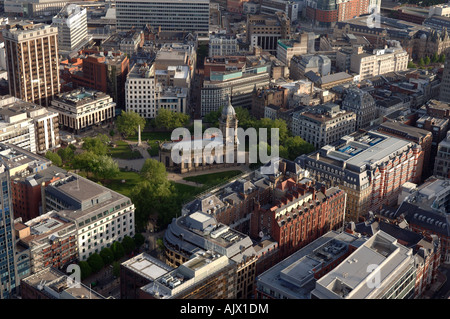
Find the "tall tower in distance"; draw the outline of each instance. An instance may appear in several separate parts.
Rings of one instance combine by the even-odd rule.
[[[0,206],[0,249],[2,252],[0,259],[0,299],[8,299],[17,292],[19,283],[20,282],[18,277],[15,256],[15,237],[14,224],[13,209],[11,189],[10,175],[8,167],[0,160],[0,184],[2,191]]]
[[[7,25],[3,32],[5,44],[6,62],[8,74],[10,94],[25,101],[31,102],[45,107],[49,106],[52,97],[60,92],[59,73],[58,40],[58,28],[42,23],[34,24],[29,21],[19,21]]]

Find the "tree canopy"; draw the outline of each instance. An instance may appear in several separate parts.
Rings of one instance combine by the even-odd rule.
[[[60,156],[58,154],[51,151],[47,151],[45,155],[45,157],[51,161],[52,161],[53,164],[57,166],[62,166],[62,160]]]
[[[172,130],[179,127],[184,127],[189,124],[190,118],[188,114],[173,112],[169,110],[165,109],[160,109],[155,119],[155,127],[162,129]]]
[[[138,134],[139,125],[140,125],[141,133],[144,128],[146,123],[145,119],[139,114],[133,111],[122,111],[121,115],[117,116],[116,125],[118,131],[126,137]]]

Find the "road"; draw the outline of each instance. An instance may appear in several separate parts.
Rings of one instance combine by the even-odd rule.
[[[446,276],[447,280],[446,281],[440,289],[433,295],[432,299],[446,299],[450,298],[450,280],[448,280],[449,277],[450,279],[450,266],[445,266],[441,265],[439,268],[444,275]]]

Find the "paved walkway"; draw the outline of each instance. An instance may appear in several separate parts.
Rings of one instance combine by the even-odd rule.
[[[195,176],[215,173],[222,172],[226,171],[239,170],[243,172],[249,172],[251,171],[248,165],[242,165],[240,166],[235,166],[224,168],[216,168],[204,170],[194,171],[189,172],[182,174],[169,172],[168,175],[168,179],[175,182],[185,184],[187,185],[199,187],[203,186],[203,184],[198,183],[184,180],[185,177]]]

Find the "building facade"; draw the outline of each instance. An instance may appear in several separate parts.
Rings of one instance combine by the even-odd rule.
[[[69,53],[74,50],[80,49],[82,45],[86,44],[88,41],[87,18],[87,9],[76,5],[70,4],[64,7],[57,15],[53,17],[52,26],[57,27],[58,29],[58,47],[60,51],[65,51]]]
[[[344,136],[336,146],[326,145],[316,152],[298,157],[295,161],[303,168],[309,170],[315,179],[329,186],[338,186],[347,193],[347,203],[346,216],[347,220],[358,221],[359,216],[370,210],[376,211],[384,205],[395,204],[402,185],[407,181],[416,182],[421,179],[424,154],[420,146],[412,142],[393,137],[374,131],[363,133],[355,133],[348,136]]]
[[[344,110],[350,111],[356,114],[356,122],[355,131],[372,125],[376,119],[378,111],[376,107],[376,103],[372,96],[369,93],[358,88],[350,88],[345,91],[345,96],[343,99],[341,107]]]
[[[330,104],[324,104],[306,111],[304,112],[294,113],[292,120],[292,134],[295,136],[299,136],[309,143],[314,145],[314,147],[319,148],[335,142],[344,136],[354,132],[356,124],[356,114],[351,111],[340,110],[339,105],[328,103]]]
[[[438,144],[437,153],[434,164],[434,175],[446,178],[450,178],[450,132],[447,132],[447,135],[445,139]]]
[[[58,114],[60,126],[77,134],[95,126],[111,121],[115,115],[115,108],[116,104],[110,96],[100,91],[81,88],[83,89],[76,89],[72,91],[59,94],[52,101],[50,109]]]
[[[153,0],[149,1],[145,0],[134,1],[124,0],[119,0],[116,4],[117,31],[130,31],[133,27],[136,29],[141,29],[147,24],[157,28],[161,28],[162,31],[186,31],[195,32],[203,35],[207,35],[209,31],[209,19],[210,9],[208,0],[192,0],[180,2],[176,0]],[[140,16],[140,19],[136,19],[136,16]]]
[[[22,22],[11,24],[3,31],[3,36],[5,40],[6,55],[10,94],[25,101],[34,103],[43,106],[49,106],[52,97],[60,92],[59,69],[58,42],[58,29],[45,24],[34,24],[30,22],[22,21]]]

